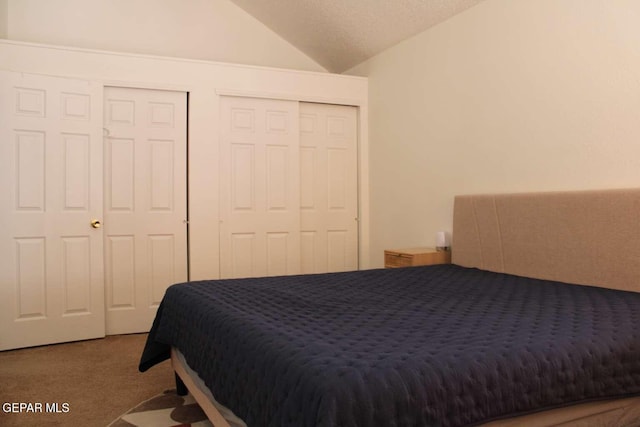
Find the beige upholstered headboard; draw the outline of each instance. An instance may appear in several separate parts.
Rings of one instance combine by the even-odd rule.
[[[463,266],[530,277],[640,292],[640,189],[560,192],[456,196],[454,206],[452,253],[452,263]]]

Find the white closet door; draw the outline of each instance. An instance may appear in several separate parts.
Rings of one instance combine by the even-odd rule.
[[[299,156],[298,103],[291,101],[229,97],[221,97],[220,183],[220,262],[222,278],[265,276],[295,274],[300,271],[299,228],[300,224],[299,201]]]
[[[4,72],[0,72],[0,182],[2,186],[0,205],[0,350],[100,337],[105,334],[102,230],[91,227],[91,220],[102,220],[102,87],[86,81]]]
[[[104,221],[105,243],[106,334],[145,332],[149,330],[158,307],[167,287],[174,283],[187,281],[186,170],[186,116],[186,93],[179,92],[107,87],[104,96],[105,210]]]
[[[301,264],[303,273],[318,273],[354,270],[358,269],[358,224],[357,131],[357,107],[309,103],[300,103],[301,230]]]

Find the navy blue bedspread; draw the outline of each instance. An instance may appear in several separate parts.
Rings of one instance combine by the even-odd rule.
[[[251,427],[356,426],[464,426],[581,402],[640,395],[640,294],[544,281],[447,265],[398,269],[252,279],[205,281],[170,286],[159,309],[139,366],[141,372],[169,357],[169,346],[177,346],[221,403],[229,407]]]

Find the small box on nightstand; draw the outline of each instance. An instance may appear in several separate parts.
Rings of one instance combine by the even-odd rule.
[[[424,247],[419,247],[417,248],[409,248],[401,249],[385,250],[385,268],[392,268],[441,264],[447,264],[451,262],[451,251],[438,251],[434,248]]]

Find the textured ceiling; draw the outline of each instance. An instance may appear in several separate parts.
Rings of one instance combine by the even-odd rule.
[[[343,72],[405,39],[421,32],[478,3],[483,0],[230,0],[236,4],[331,72]]]

